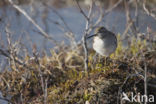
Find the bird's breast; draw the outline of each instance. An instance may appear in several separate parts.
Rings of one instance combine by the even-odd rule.
[[[115,41],[108,38],[107,39],[103,38],[105,39],[102,39],[96,36],[95,38],[94,36],[93,48],[96,52],[103,56],[108,56],[113,52],[115,51],[116,47],[116,45],[112,42]]]
[[[98,37],[94,37],[94,41],[93,46],[95,47],[99,47],[100,48],[104,47],[104,41]]]
[[[98,37],[94,37],[93,48],[96,52],[102,55],[104,54],[104,41]]]

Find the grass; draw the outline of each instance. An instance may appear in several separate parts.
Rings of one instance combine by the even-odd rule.
[[[119,36],[118,39],[118,47],[115,53],[111,55],[109,60],[107,60],[107,65],[104,64],[104,57],[98,57],[98,58],[95,64],[92,56],[96,53],[91,49],[89,49],[89,72],[88,70],[89,75],[87,77],[84,73],[83,52],[81,45],[78,50],[72,50],[66,47],[69,46],[62,46],[56,51],[53,49],[51,49],[51,56],[45,55],[39,58],[37,63],[35,59],[32,59],[29,55],[25,56],[25,61],[28,67],[32,68],[30,69],[23,66],[16,64],[16,67],[12,65],[12,71],[6,70],[0,73],[0,78],[1,82],[0,85],[0,89],[5,97],[6,96],[11,95],[11,103],[19,103],[24,102],[22,103],[38,104],[36,103],[42,104],[45,100],[44,95],[45,97],[45,93],[43,90],[42,85],[41,78],[43,78],[44,87],[47,83],[47,90],[45,86],[44,88],[47,93],[47,104],[83,104],[88,101],[92,104],[96,103],[107,104],[116,104],[119,96],[119,91],[122,87],[122,91],[128,93],[133,92],[138,93],[136,92],[144,93],[144,81],[140,75],[144,75],[144,67],[145,69],[144,63],[148,64],[147,65],[148,73],[147,72],[148,78],[148,82],[152,84],[152,83],[156,83],[155,81],[153,81],[156,77],[156,70],[155,72],[156,64],[156,44],[153,44],[151,48],[149,48],[148,44],[145,40],[141,41],[134,38],[131,41],[131,43],[128,48],[123,47]],[[149,94],[153,94],[156,92],[156,88],[149,86],[147,90]],[[127,77],[137,73],[137,72],[141,74],[134,77],[130,77],[126,83],[124,83]],[[16,70],[13,69],[16,68]]]

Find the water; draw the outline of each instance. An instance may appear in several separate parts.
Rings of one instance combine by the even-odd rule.
[[[59,28],[61,27],[57,25],[50,21],[52,21],[59,22],[67,31],[69,30],[64,27],[66,27],[63,23],[63,22],[56,13],[53,12],[53,9],[55,9],[68,25],[70,29],[74,33],[76,41],[80,40],[84,32],[85,28],[85,23],[86,23],[85,19],[77,7],[73,6],[70,6],[62,8],[58,8],[58,9],[51,7],[48,8],[44,6],[40,3],[35,3],[32,8],[32,5],[25,5],[19,6],[23,9],[29,14],[29,16],[33,18],[40,27],[41,27],[50,35],[56,40],[60,43],[63,42],[68,44],[70,40],[69,39],[69,38],[64,35],[64,32]],[[32,45],[34,44],[36,45],[39,52],[46,50],[47,54],[50,54],[50,49],[54,47],[54,44],[46,39],[37,32],[38,30],[23,14],[19,13],[16,9],[11,6],[5,6],[0,8],[0,20],[1,18],[0,25],[0,34],[1,38],[0,43],[4,43],[3,44],[6,50],[7,48],[7,42],[5,29],[8,27],[11,33],[12,44],[19,40],[21,40],[22,46],[21,50],[24,48],[28,50],[31,56],[32,54]],[[124,10],[120,8],[114,10],[104,17],[103,21],[99,24],[105,26],[109,30],[117,34],[120,33],[121,35],[124,31],[126,26],[126,19],[125,12]],[[146,30],[147,26],[151,26],[152,30],[156,30],[156,21],[151,17],[146,15],[143,11],[139,10],[138,14],[139,16],[138,21],[138,25],[140,32],[146,32]],[[131,13],[133,19],[134,17],[135,11],[131,9]],[[0,57],[0,63],[2,63],[2,61],[3,57],[1,55]],[[87,11],[84,7],[83,10]],[[98,15],[94,16],[98,18]],[[2,48],[0,44],[0,48],[4,49]],[[23,51],[20,52],[23,53]],[[44,15],[47,14],[46,16]]]
[[[31,40],[34,45],[35,43],[40,51],[45,45],[48,49],[53,47],[53,43],[45,41],[45,39],[38,33],[34,31],[38,31],[36,27],[31,23],[30,23],[24,15],[18,12],[13,8],[10,6],[6,7],[4,7],[0,9],[0,18],[2,19],[0,23],[0,31],[5,44],[6,44],[5,26],[9,25],[9,28],[12,33],[12,37],[13,41],[17,41],[20,38],[22,38],[22,42],[25,44],[28,49],[31,49],[31,45],[29,41]],[[32,12],[30,12],[34,10],[28,5],[24,5],[20,7],[25,10],[45,31],[49,33],[48,34],[53,36],[55,40],[60,41],[58,42],[65,41],[65,44],[69,42],[68,38],[67,38],[57,25],[52,23],[51,20],[59,22],[61,25],[65,27],[63,23],[59,17],[53,12],[51,8],[48,8],[47,18],[45,20],[42,18],[44,13],[45,13],[45,7],[41,4],[38,3],[38,5],[35,5],[36,11]],[[85,28],[85,20],[84,18],[77,8],[70,6],[72,7],[67,7],[59,9],[57,9],[57,11],[63,18],[70,28],[74,33],[77,41],[81,39],[83,33]],[[111,12],[111,13],[104,17],[104,19],[100,25],[103,25],[107,27],[107,28],[115,33],[120,33],[122,34],[125,29],[126,24],[126,20],[125,13],[123,10],[115,10]],[[149,26],[153,28],[153,30],[156,30],[156,21],[142,12],[139,12],[139,27],[141,32],[145,32],[146,31],[146,27]],[[132,9],[132,17],[134,17],[134,12]]]
[[[29,16],[33,18],[40,27],[41,27],[50,35],[56,40],[60,43],[62,42],[69,43],[69,38],[65,36],[63,31],[59,28],[61,27],[57,25],[50,21],[60,22],[59,23],[68,31],[65,27],[62,20],[61,20],[57,14],[53,12],[53,9],[55,9],[68,25],[70,29],[71,29],[75,36],[76,41],[80,40],[84,32],[85,28],[85,23],[86,23],[85,19],[77,7],[73,6],[70,6],[62,8],[58,8],[58,9],[51,7],[47,8],[42,4],[38,2],[33,5],[25,5],[19,6],[23,9],[29,14]],[[54,47],[54,44],[46,39],[37,32],[38,30],[23,14],[19,13],[16,9],[11,6],[5,6],[0,8],[0,37],[2,38],[0,41],[4,46],[6,50],[7,48],[6,34],[5,31],[6,27],[8,27],[11,33],[12,44],[19,40],[21,40],[22,44],[23,44],[21,50],[24,48],[28,50],[29,54],[32,55],[32,45],[35,43],[39,52],[46,50],[47,54],[50,54],[50,49]],[[104,26],[113,32],[117,34],[120,33],[121,35],[124,31],[126,26],[126,19],[125,12],[124,10],[120,8],[114,10],[104,17],[103,21],[99,24]],[[156,30],[156,22],[152,17],[148,16],[142,11],[140,10],[138,13],[139,17],[138,20],[138,25],[140,32],[146,32],[147,25],[148,26],[149,26],[154,30]],[[131,13],[133,19],[134,17],[135,11],[131,9]],[[4,58],[0,55],[0,63],[2,63]],[[47,18],[44,18],[44,14],[48,14],[45,17]],[[87,11],[84,7],[83,10]],[[94,16],[98,18],[98,15]],[[25,53],[22,50],[21,53]],[[4,49],[2,48],[0,44],[0,48]]]

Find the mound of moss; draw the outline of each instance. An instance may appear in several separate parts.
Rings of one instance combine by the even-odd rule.
[[[148,88],[148,94],[155,94],[156,90],[155,86],[152,86],[156,84],[156,46],[154,43],[150,49],[148,43],[144,40],[140,40],[132,39],[131,43],[128,48],[123,47],[119,36],[118,47],[115,53],[111,55],[109,59],[105,62],[105,57],[97,57],[96,62],[94,62],[93,56],[95,53],[91,48],[89,51],[89,68],[87,76],[84,72],[84,59],[82,47],[78,47],[78,50],[73,51],[65,46],[61,47],[56,51],[51,48],[51,56],[45,55],[37,59],[33,58],[28,55],[26,56],[24,61],[26,62],[27,67],[17,64],[15,68],[14,66],[11,67],[12,71],[6,70],[0,73],[0,79],[1,81],[0,86],[0,90],[3,94],[3,96],[11,96],[10,102],[14,103],[18,103],[41,104],[46,102],[49,104],[83,104],[87,102],[91,104],[115,104],[120,101],[120,99],[122,92],[130,93],[131,92],[144,94],[144,78],[145,68],[147,68],[147,72]],[[128,102],[122,102],[126,104]],[[16,68],[16,70],[13,69]]]

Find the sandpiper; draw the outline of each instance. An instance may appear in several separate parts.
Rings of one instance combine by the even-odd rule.
[[[117,47],[117,39],[114,33],[113,33],[109,31],[104,27],[103,26],[101,27],[97,27],[95,30],[95,34],[88,37],[89,38],[93,37],[93,49],[99,54],[106,57],[106,58],[115,51]]]

